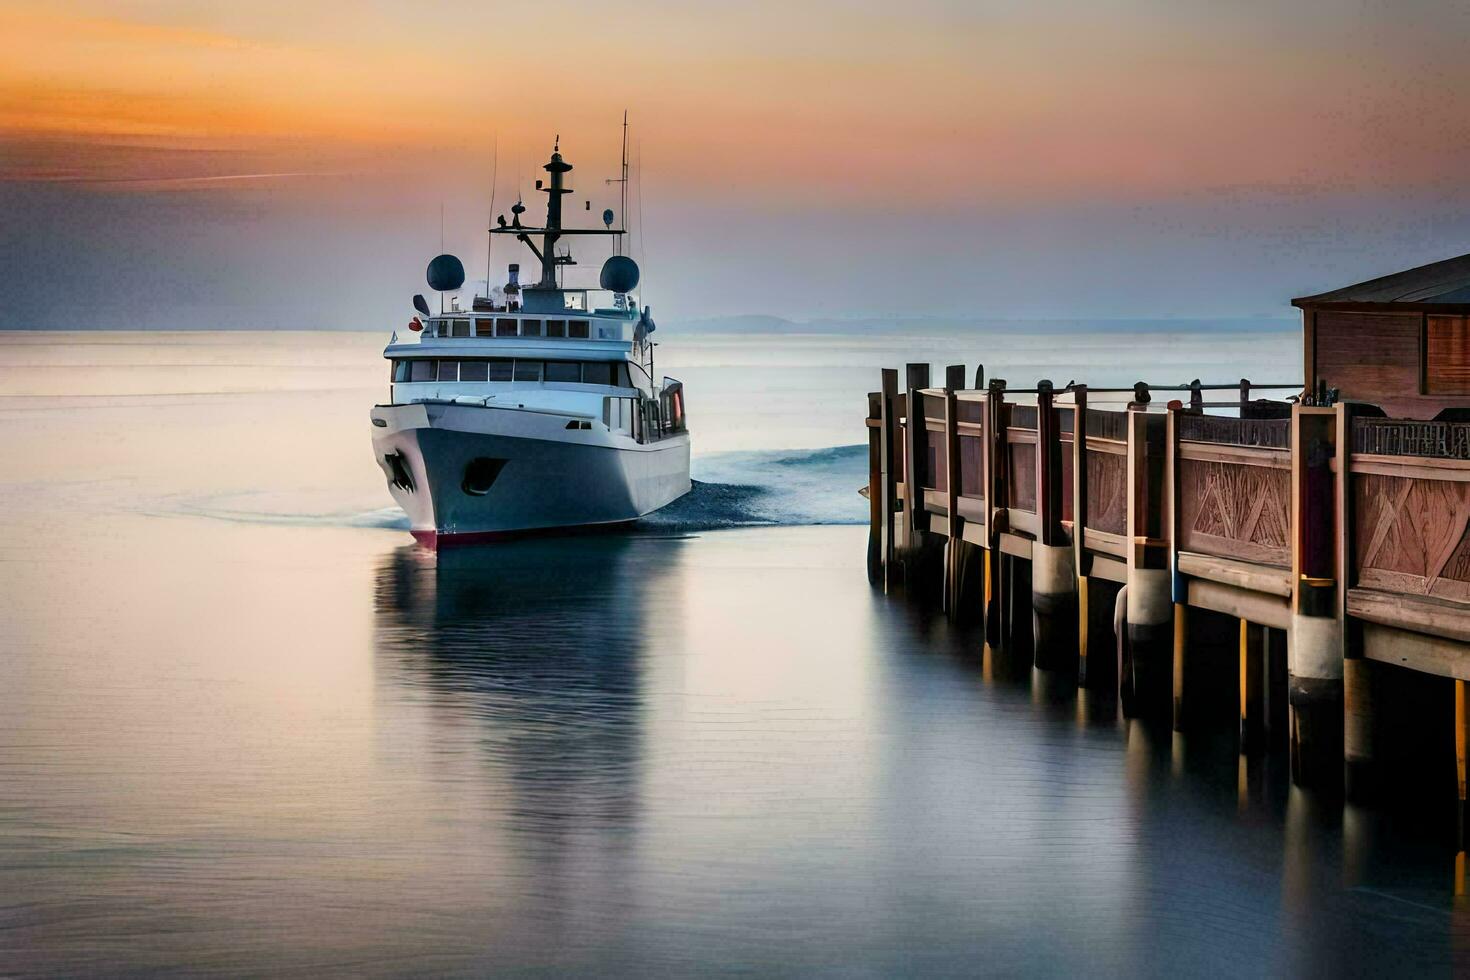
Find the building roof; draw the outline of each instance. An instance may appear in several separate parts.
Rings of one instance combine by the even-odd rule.
[[[1470,304],[1470,253],[1315,295],[1293,299],[1293,306],[1332,304]]]

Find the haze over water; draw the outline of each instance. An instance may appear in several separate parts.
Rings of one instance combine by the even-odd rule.
[[[1439,973],[1466,966],[1470,908],[1450,895],[1452,848],[1435,813],[1407,822],[1289,788],[1284,758],[1240,764],[1232,735],[1183,737],[1118,718],[1100,698],[1074,698],[930,613],[874,593],[865,582],[864,467],[862,413],[879,368],[924,355],[1029,386],[1037,377],[1126,385],[1140,362],[1154,381],[1296,380],[1300,355],[1295,331],[808,336],[660,332],[659,367],[688,385],[697,492],[635,533],[534,540],[437,556],[412,546],[371,457],[366,410],[387,393],[381,334],[0,334],[0,692],[0,972],[545,973],[975,974]]]

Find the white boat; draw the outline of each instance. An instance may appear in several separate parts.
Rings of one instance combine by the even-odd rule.
[[[371,409],[373,448],[394,499],[409,516],[414,537],[431,548],[537,531],[633,521],[688,493],[690,444],[681,382],[654,376],[651,311],[638,305],[638,265],[620,251],[626,228],[613,228],[614,214],[604,211],[604,229],[563,229],[562,202],[569,165],[554,151],[546,169],[547,217],[543,228],[521,226],[522,203],[516,202],[510,223],[500,216],[490,235],[512,235],[532,251],[542,268],[539,282],[521,286],[516,263],[509,266],[506,286],[473,298],[468,311],[443,296],[463,286],[463,266],[453,255],[439,255],[429,266],[429,285],[440,292],[441,314],[433,314],[419,295],[408,341],[394,337],[383,353],[391,363],[390,400]],[[615,252],[602,267],[598,290],[564,285],[563,268],[575,263],[557,241],[571,235],[608,236]]]

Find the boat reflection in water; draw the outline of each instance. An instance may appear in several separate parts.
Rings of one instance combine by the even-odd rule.
[[[635,810],[642,748],[643,664],[647,651],[649,606],[658,603],[677,542],[620,535],[599,535],[503,543],[434,554],[411,545],[397,549],[379,568],[376,599],[376,644],[379,675],[399,698],[406,691],[423,693],[448,723],[469,723],[482,760],[518,799],[512,813],[537,820],[607,823],[626,819]]]

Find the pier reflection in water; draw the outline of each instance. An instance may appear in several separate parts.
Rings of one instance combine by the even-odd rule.
[[[435,794],[464,849],[461,867],[436,863],[441,898],[463,927],[484,920],[484,945],[457,932],[448,964],[469,967],[515,964],[602,969],[693,966],[715,962],[760,970],[852,967],[1036,973],[1447,969],[1466,942],[1464,911],[1450,896],[1450,867],[1441,827],[1404,828],[1404,818],[1359,810],[1291,787],[1284,756],[1242,760],[1231,736],[1184,735],[1120,716],[1107,697],[1084,695],[928,613],[850,586],[859,564],[833,546],[858,535],[852,529],[785,529],[676,538],[601,537],[525,543],[439,555],[403,547],[381,561],[375,594],[378,697],[422,712],[418,732],[384,731],[383,753],[417,752]]]

